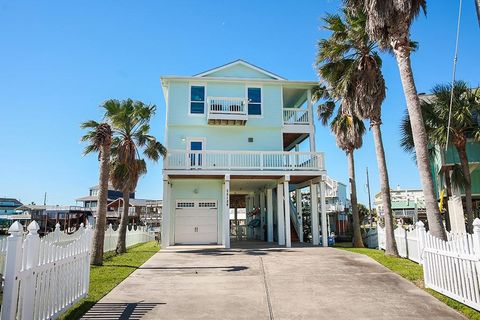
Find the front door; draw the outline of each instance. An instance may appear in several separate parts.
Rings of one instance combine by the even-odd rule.
[[[196,168],[201,167],[202,163],[202,156],[201,152],[204,148],[204,144],[202,140],[190,140],[189,144],[189,148],[190,152],[189,155],[190,161],[190,165],[192,168]]]

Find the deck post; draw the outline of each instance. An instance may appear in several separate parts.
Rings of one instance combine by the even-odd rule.
[[[278,240],[278,244],[281,245],[285,245],[285,226],[284,222],[285,222],[284,212],[283,187],[282,183],[278,183],[277,186],[277,222]]]
[[[300,234],[298,235],[300,243],[301,242],[303,242],[303,223],[302,204],[302,198],[301,189],[296,189],[296,203],[297,219],[299,228],[299,232]]]
[[[285,231],[286,247],[289,248],[291,247],[291,235],[290,218],[291,220],[290,213],[290,204],[289,187],[289,183],[290,177],[286,174],[284,181],[283,186],[284,184],[284,206],[285,214],[284,212],[285,222]]]
[[[270,189],[267,189],[267,241],[269,242],[273,242],[273,189],[268,188]]]
[[[230,175],[225,175],[224,192],[224,202],[223,200],[224,205],[223,226],[223,232],[224,236],[223,243],[225,247],[226,248],[230,248]]]
[[[307,106],[309,117],[309,129],[310,127],[309,140],[310,150],[311,152],[315,152],[315,134],[314,117],[312,99],[312,92],[310,88],[307,92]]]
[[[259,193],[260,199],[260,222],[261,220],[260,229],[260,240],[265,241],[265,234],[264,230],[265,226],[265,193],[263,190]]]
[[[315,183],[311,182],[310,186],[311,198],[311,222],[312,244],[315,245],[319,245],[319,224],[318,203],[318,195],[317,191],[318,185]]]
[[[326,191],[325,182],[322,176],[322,180],[320,183],[320,199],[321,217],[322,239],[322,246],[324,247],[328,247],[328,225],[326,207],[325,193]]]
[[[167,175],[164,175],[163,182],[163,198],[162,219],[161,242],[161,246],[163,249],[167,248],[170,244],[170,220],[171,222],[170,215],[171,200],[170,197],[170,186],[169,180]]]

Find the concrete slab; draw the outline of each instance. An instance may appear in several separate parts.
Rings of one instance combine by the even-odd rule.
[[[304,246],[291,248],[277,247],[265,248],[264,244],[250,243],[242,248],[238,243],[230,250],[214,247],[174,247],[156,254],[92,308],[84,319],[297,319],[464,319],[464,317],[414,285],[365,256],[331,248],[308,247]]]

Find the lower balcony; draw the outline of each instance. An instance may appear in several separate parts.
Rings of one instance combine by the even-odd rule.
[[[165,160],[165,170],[213,170],[240,171],[319,171],[324,170],[324,158],[323,153],[311,152],[258,151],[229,151],[225,150],[219,151],[208,150],[198,151],[173,150],[169,151]]]

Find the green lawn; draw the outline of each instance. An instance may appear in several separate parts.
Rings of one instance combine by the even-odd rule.
[[[438,299],[454,309],[465,315],[467,318],[472,319],[480,320],[480,312],[477,311],[459,302],[430,289],[426,289],[424,286],[423,275],[423,269],[421,265],[407,259],[385,256],[383,251],[379,250],[363,248],[362,249],[356,248],[348,248],[344,245],[338,245],[339,249],[366,255],[370,257],[399,275],[412,282],[419,287],[425,290]]]
[[[127,253],[120,255],[116,255],[113,253],[106,253],[103,266],[92,266],[90,274],[90,285],[88,297],[82,300],[65,313],[60,319],[79,319],[98,301],[115,287],[136,269],[140,266],[158,251],[159,247],[157,242],[153,241],[128,248]]]

